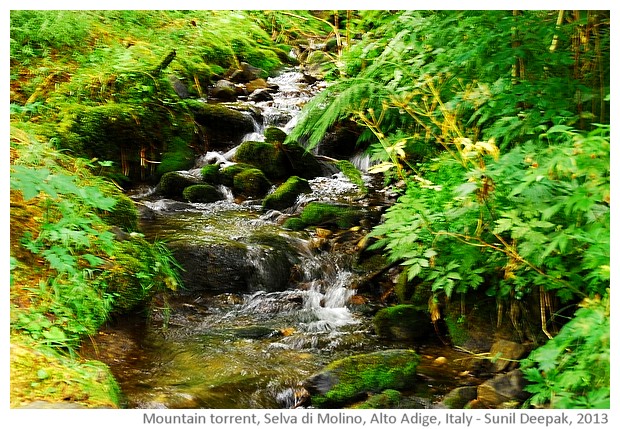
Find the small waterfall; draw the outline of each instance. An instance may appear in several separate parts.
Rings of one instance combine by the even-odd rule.
[[[249,141],[264,141],[264,133],[265,125],[258,122],[253,115],[249,114],[251,113],[241,112],[247,115],[251,118],[253,123],[254,129],[251,133],[246,134],[242,139],[242,142]]]
[[[224,185],[219,185],[217,188],[219,193],[223,196],[226,201],[230,202],[234,201],[234,196],[232,190],[228,187]]]

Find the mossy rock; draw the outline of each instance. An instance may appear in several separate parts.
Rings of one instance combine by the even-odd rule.
[[[246,169],[235,175],[233,181],[233,192],[239,194],[250,197],[263,198],[270,188],[271,184],[263,172],[255,167],[250,169]]]
[[[428,313],[415,306],[403,304],[381,309],[374,317],[373,322],[376,334],[381,337],[391,340],[402,341],[408,341],[423,338],[429,335],[433,332],[433,327]]]
[[[307,151],[300,145],[297,143],[293,142],[291,143],[287,143],[282,146],[284,152],[290,164],[292,173],[306,179],[312,179],[323,175],[323,167],[313,154]]]
[[[191,185],[184,189],[182,194],[184,198],[190,202],[195,203],[210,203],[218,201],[222,199],[220,194],[214,186],[207,184],[197,184],[195,185]]]
[[[279,180],[288,176],[290,171],[290,165],[283,151],[278,145],[265,142],[246,141],[239,146],[233,159],[237,162],[249,164],[262,170],[267,177],[271,180]]]
[[[352,407],[354,409],[388,409],[397,408],[401,401],[401,394],[399,391],[391,389],[387,389],[382,392],[378,394],[373,395],[363,402]]]
[[[156,169],[157,174],[162,175],[166,173],[182,170],[185,170],[192,167],[194,163],[194,154],[187,141],[186,141],[179,137],[175,137],[165,144],[163,152],[161,156],[161,160]]]
[[[201,168],[201,174],[203,181],[211,185],[215,185],[220,183],[220,166],[216,164],[209,164]]]
[[[306,224],[298,217],[291,217],[284,222],[282,226],[285,229],[287,229],[295,231],[299,231],[303,230],[306,226]]]
[[[123,194],[115,195],[117,201],[113,208],[110,211],[106,212],[102,215],[102,219],[109,225],[117,226],[125,231],[132,232],[138,230],[138,211],[133,200]]]
[[[233,187],[234,183],[234,177],[239,173],[246,170],[256,168],[253,166],[248,164],[240,163],[235,163],[237,164],[230,165],[220,170],[219,175],[219,182],[224,185],[229,187]]]
[[[239,143],[244,135],[254,130],[254,122],[250,116],[243,113],[220,104],[211,104],[202,102],[195,100],[185,100],[184,103],[188,106],[194,117],[194,121],[206,129],[212,147],[229,147],[231,143]]]
[[[398,390],[411,389],[415,383],[416,371],[420,358],[413,350],[396,349],[352,356],[332,362],[322,371],[314,375],[304,382],[304,386],[311,395],[312,405],[318,408],[334,408],[343,406],[363,398],[370,393],[378,393],[388,389]]]
[[[319,226],[334,225],[342,229],[350,228],[356,225],[362,219],[364,214],[363,209],[356,207],[344,205],[319,202],[310,202],[303,210],[300,215],[300,219],[307,225]]]
[[[277,143],[275,142],[283,143],[288,135],[284,131],[276,127],[271,126],[266,128],[264,132],[265,142],[270,143]]]
[[[168,172],[163,174],[158,185],[158,190],[161,195],[171,198],[177,198],[182,197],[183,190],[187,187],[198,183],[193,179],[176,172]]]
[[[312,190],[307,180],[304,179],[297,176],[291,176],[286,182],[281,185],[272,193],[265,198],[263,202],[263,210],[283,210],[294,205],[299,195],[303,193],[311,193]]]

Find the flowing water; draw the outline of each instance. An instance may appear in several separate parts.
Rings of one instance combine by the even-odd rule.
[[[137,192],[132,195],[150,210],[151,215],[143,220],[142,227],[146,237],[167,240],[171,248],[202,252],[192,260],[189,256],[179,260],[186,267],[187,289],[179,295],[158,297],[148,316],[138,315],[121,319],[104,331],[85,351],[109,364],[120,384],[129,408],[287,408],[304,406],[307,393],[300,385],[304,380],[333,360],[348,355],[404,346],[382,342],[373,334],[370,307],[356,297],[355,287],[363,273],[353,268],[353,258],[350,254],[320,250],[316,233],[284,231],[276,222],[280,213],[265,213],[252,201],[236,202],[229,189],[222,187],[219,191],[227,198],[213,204],[190,204],[157,198],[150,190]],[[275,81],[281,89],[273,102],[259,103],[264,118],[263,126],[277,126],[289,131],[301,107],[317,89],[304,84],[300,73],[288,72]],[[459,364],[436,371],[431,363],[437,355],[449,356],[451,362],[458,362],[458,354],[445,347],[433,345],[419,348],[424,357],[419,371],[426,374],[413,394],[433,403],[457,383]],[[359,200],[358,189],[341,174],[311,180],[312,193],[304,196],[292,210],[310,200],[351,202]],[[195,169],[186,173],[194,176],[205,163],[230,164],[232,154],[211,152],[199,158]],[[352,160],[362,168],[367,168],[369,159],[360,156]],[[256,133],[246,137],[257,140],[263,129],[257,125]],[[209,282],[210,288],[199,286]]]

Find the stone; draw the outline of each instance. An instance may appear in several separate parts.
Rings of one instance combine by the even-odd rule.
[[[218,99],[222,101],[235,101],[237,98],[237,89],[234,83],[224,79],[222,79],[217,81],[213,88],[211,88],[210,93],[210,97]]]
[[[376,313],[373,321],[375,332],[378,336],[394,341],[409,341],[427,337],[433,332],[433,326],[428,312],[420,309],[412,305],[407,305],[403,304],[385,308]]]
[[[522,373],[519,368],[504,374],[500,374],[478,386],[477,393],[477,399],[488,408],[497,408],[503,403],[516,400],[521,402],[528,398],[530,394],[524,391],[526,383]]]
[[[320,408],[330,408],[339,407],[366,397],[370,393],[378,393],[387,389],[400,390],[413,388],[416,377],[416,371],[420,358],[413,350],[393,349],[352,356],[334,361],[328,365],[321,371],[307,379],[303,384],[311,395],[312,406]]]
[[[491,372],[495,372],[495,373],[503,371],[507,369],[514,369],[518,364],[518,362],[514,362],[525,356],[527,350],[525,346],[521,344],[506,340],[497,340],[492,346],[489,355],[492,363]]]
[[[181,174],[177,172],[170,172],[163,174],[157,187],[158,192],[165,197],[173,198],[177,198],[181,197],[184,189],[189,186],[197,184],[197,180]]]
[[[218,201],[222,199],[222,197],[214,186],[207,184],[197,184],[189,186],[183,190],[183,197],[190,202],[195,203],[210,203]]]
[[[304,179],[297,176],[291,176],[286,182],[281,185],[272,193],[266,196],[263,202],[262,206],[264,210],[277,210],[281,211],[294,205],[299,195],[313,192],[307,180]]]
[[[440,403],[439,406],[442,408],[455,409],[462,409],[471,401],[477,399],[477,386],[463,386],[454,389],[447,394]]]
[[[246,89],[249,94],[250,94],[259,89],[269,88],[268,87],[267,82],[263,79],[262,78],[258,78],[251,81],[246,84]]]
[[[272,101],[273,101],[273,97],[271,94],[271,90],[267,88],[261,88],[263,89],[258,89],[253,92],[249,95],[248,100],[255,102]]]
[[[169,78],[171,84],[173,89],[178,96],[182,99],[185,99],[189,97],[189,92],[187,87],[177,76],[171,75]]]
[[[262,198],[267,193],[271,186],[271,184],[262,171],[256,168],[246,169],[234,176],[233,183],[233,192],[247,197],[255,197]]]
[[[333,225],[341,229],[347,229],[353,227],[361,220],[364,215],[363,208],[341,204],[317,202],[313,201],[304,207],[300,215],[300,219],[307,225],[320,226],[326,226]]]
[[[231,74],[230,79],[231,81],[239,83],[246,83],[255,80],[264,76],[267,74],[265,71],[257,67],[255,67],[246,62],[240,62],[240,68],[236,70]]]
[[[251,165],[259,169],[271,180],[279,180],[289,176],[290,169],[290,165],[284,153],[280,147],[266,142],[246,141],[239,146],[234,156],[234,161]]]
[[[195,100],[185,100],[186,105],[188,106],[194,117],[195,122],[204,128],[208,137],[209,145],[209,149],[226,148],[241,142],[243,136],[254,131],[254,121],[252,116],[226,106],[221,104],[215,104],[207,103]]]
[[[286,155],[292,169],[292,173],[306,179],[312,179],[324,175],[324,169],[322,165],[313,154],[306,150],[300,145],[294,142],[290,142],[282,145],[282,149]]]

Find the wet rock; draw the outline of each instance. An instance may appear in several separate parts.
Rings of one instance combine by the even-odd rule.
[[[312,405],[319,408],[330,408],[342,406],[365,397],[368,393],[378,393],[387,389],[411,389],[415,383],[416,369],[420,359],[418,355],[412,350],[394,349],[352,356],[332,362],[325,369],[306,380],[304,386],[312,396]]]
[[[158,192],[162,195],[169,198],[182,198],[183,190],[187,187],[198,183],[198,180],[176,172],[169,172],[164,174],[163,174],[158,185]]]
[[[384,409],[397,408],[401,400],[401,394],[399,391],[391,389],[386,389],[386,390],[378,394],[371,395],[368,399],[361,403],[357,404],[352,407],[354,409]]]
[[[299,195],[303,193],[311,193],[312,190],[307,180],[304,179],[297,176],[291,176],[286,182],[281,185],[272,193],[268,195],[263,202],[263,210],[283,210],[294,205]]]
[[[263,89],[258,89],[251,93],[249,97],[248,98],[249,100],[254,102],[273,101],[273,97],[271,94],[271,90],[267,88],[261,88]]]
[[[210,90],[210,97],[218,99],[222,101],[235,101],[237,98],[237,89],[234,83],[224,79],[223,79],[216,82],[215,86]]]
[[[239,146],[233,159],[237,162],[248,164],[262,170],[267,177],[271,180],[283,179],[289,175],[290,169],[286,156],[280,148],[273,144],[265,142],[246,141]]]
[[[271,184],[263,172],[256,168],[246,169],[234,176],[233,183],[233,193],[249,197],[256,197],[260,198],[264,196],[270,188]]]
[[[177,76],[171,75],[169,78],[171,84],[173,89],[178,96],[182,99],[185,99],[189,97],[189,92],[187,87]]]
[[[492,345],[489,355],[492,363],[491,366],[491,371],[496,373],[501,371],[514,369],[519,363],[515,361],[520,359],[525,356],[527,350],[524,345],[510,341],[504,340],[499,340]]]
[[[310,202],[303,210],[300,215],[300,219],[307,225],[318,226],[328,226],[333,225],[342,229],[348,229],[355,225],[361,220],[364,215],[364,210],[360,207],[340,204],[317,202]]]
[[[240,62],[240,68],[232,73],[230,77],[231,81],[239,83],[246,83],[257,79],[268,74],[263,70],[253,66],[246,62]]]
[[[521,371],[517,369],[504,374],[500,374],[480,385],[477,390],[477,398],[486,408],[498,408],[503,403],[516,400],[522,402],[531,395],[523,390],[526,385],[526,383]]]
[[[221,195],[219,193],[216,188],[211,185],[207,184],[198,184],[189,186],[183,190],[183,197],[190,202],[195,203],[210,203],[218,201],[222,199]]]
[[[380,310],[375,316],[373,321],[376,334],[387,339],[397,341],[409,341],[424,338],[433,333],[432,324],[428,313],[412,305],[397,305]]]
[[[259,89],[263,89],[268,88],[267,82],[263,79],[262,78],[258,78],[251,81],[246,84],[246,89],[249,94],[250,92],[250,94]]]
[[[452,390],[442,400],[439,405],[440,408],[457,409],[462,409],[471,401],[477,398],[477,386],[463,386]]]
[[[268,327],[260,326],[246,326],[232,329],[227,331],[230,334],[237,338],[252,339],[260,339],[276,337],[282,335],[279,331]]]
[[[272,126],[265,128],[264,134],[265,138],[265,142],[270,143],[277,143],[275,142],[283,143],[288,135],[284,131],[279,128]]]
[[[327,172],[322,165],[313,154],[305,150],[302,146],[297,143],[292,142],[281,146],[291,167],[292,173],[306,179],[312,179],[326,174]]]
[[[195,100],[186,100],[185,102],[193,114],[196,123],[205,128],[208,138],[210,149],[226,148],[234,144],[238,144],[246,133],[254,132],[254,121],[251,115],[250,115],[220,104],[210,104]]]

